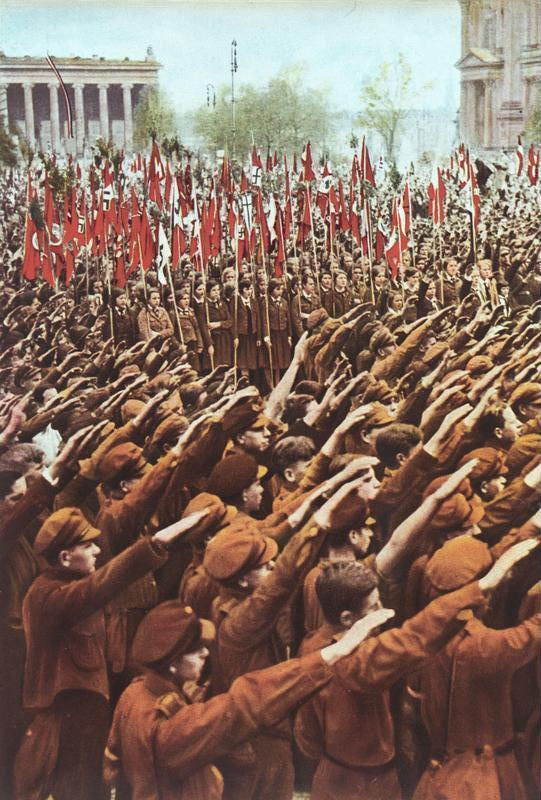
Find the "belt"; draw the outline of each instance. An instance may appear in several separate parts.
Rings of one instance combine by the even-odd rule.
[[[446,763],[451,759],[466,752],[471,752],[478,756],[485,754],[486,755],[503,755],[512,752],[515,746],[515,740],[513,739],[501,745],[494,747],[490,745],[486,744],[482,746],[468,749],[466,750],[456,750],[451,753],[436,753],[431,756],[431,761],[434,765]]]
[[[395,767],[395,756],[389,761],[381,765],[370,766],[349,764],[341,761],[335,758],[325,751],[323,757],[329,761],[345,769],[357,771],[361,771],[375,775],[383,773]]]

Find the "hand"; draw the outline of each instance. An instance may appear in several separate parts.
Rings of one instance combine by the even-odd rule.
[[[57,478],[62,468],[67,467],[75,461],[80,447],[87,436],[93,429],[94,425],[89,425],[79,430],[68,439],[66,443],[49,468],[49,472],[53,480]]]
[[[486,575],[479,580],[479,586],[483,592],[489,592],[496,588],[505,578],[514,565],[534,549],[540,542],[536,539],[531,538],[514,545],[507,550],[495,563]]]
[[[136,416],[132,421],[132,424],[137,428],[141,426],[154,412],[162,402],[169,394],[169,389],[164,389],[160,391],[147,402],[144,407]]]
[[[235,349],[237,349],[239,345],[239,338],[237,337],[235,337],[233,341],[233,346],[234,344]]]
[[[383,608],[369,613],[361,619],[354,623],[338,641],[322,649],[320,652],[322,659],[329,665],[333,665],[346,656],[350,655],[374,630],[380,627],[395,616],[395,611],[391,609]]]
[[[193,528],[208,515],[210,510],[207,508],[200,511],[195,512],[159,531],[152,536],[152,541],[166,547],[170,546],[174,542]]]
[[[350,412],[339,426],[335,430],[334,435],[338,435],[343,436],[351,430],[356,425],[366,418],[373,408],[374,404],[373,403],[369,403],[360,406]]]
[[[365,478],[362,476],[342,485],[333,496],[315,513],[313,518],[316,525],[324,531],[331,531],[335,526],[336,514],[341,504],[355,498],[360,500],[359,490]]]
[[[437,431],[433,435],[429,441],[424,446],[424,450],[436,458],[442,444],[449,433],[459,421],[466,417],[467,414],[473,410],[471,404],[464,404],[448,413]]]
[[[439,502],[442,502],[453,494],[457,489],[465,478],[471,473],[478,462],[478,458],[475,458],[470,460],[448,477],[446,481],[434,492],[430,496]]]

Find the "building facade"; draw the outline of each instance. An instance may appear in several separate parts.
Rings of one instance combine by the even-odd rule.
[[[461,46],[462,58],[456,65],[461,74],[460,130],[461,139],[470,146],[488,150],[515,147],[519,135],[523,132],[536,105],[540,102],[541,82],[541,0],[459,0],[462,14]]]
[[[152,49],[148,48],[146,58],[142,60],[111,60],[94,56],[90,58],[52,58],[66,86],[72,111],[73,127],[73,141],[67,138],[67,111],[59,84],[52,70],[45,59],[29,57],[9,57],[0,52],[0,118],[6,127],[17,130],[34,147],[47,151],[85,155],[98,138],[112,139],[115,144],[129,152],[133,147],[133,110],[144,87],[157,84],[160,64],[156,61]]]

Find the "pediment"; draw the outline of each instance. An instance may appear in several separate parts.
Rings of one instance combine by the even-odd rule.
[[[474,68],[493,68],[503,67],[503,61],[497,56],[488,50],[480,48],[472,48],[455,66],[461,69]]]

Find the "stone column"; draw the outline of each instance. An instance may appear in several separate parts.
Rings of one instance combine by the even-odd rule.
[[[101,135],[105,140],[109,140],[109,124],[108,101],[108,84],[98,84],[99,94],[99,105],[100,123]]]
[[[460,137],[462,142],[467,143],[468,139],[468,130],[467,117],[468,109],[467,105],[468,101],[468,84],[466,81],[462,80],[460,84]]]
[[[33,108],[33,95],[32,93],[33,83],[23,83],[24,96],[25,116],[26,137],[31,145],[35,145],[34,111]]]
[[[82,155],[84,148],[85,131],[84,108],[83,92],[84,84],[74,84],[75,104],[76,136],[77,155]]]
[[[47,85],[49,89],[50,109],[51,139],[53,151],[58,153],[61,147],[60,124],[58,98],[58,85],[55,83],[51,83]]]
[[[131,151],[133,146],[133,128],[132,107],[131,94],[132,84],[122,84],[123,95],[124,117],[125,147],[126,151]]]
[[[7,84],[0,84],[0,120],[4,127],[7,133],[9,127],[8,107],[7,102]]]
[[[493,93],[494,79],[486,79],[484,82],[484,102],[483,125],[483,144],[484,148],[489,148],[493,146],[492,135],[493,98]]]

